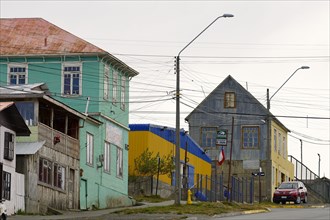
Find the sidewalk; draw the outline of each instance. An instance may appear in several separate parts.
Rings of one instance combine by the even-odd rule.
[[[44,215],[46,216],[38,215],[16,215],[10,216],[9,215],[8,220],[23,220],[21,219],[28,220],[32,220],[61,219],[91,219],[96,218],[118,211],[126,209],[132,209],[143,208],[161,206],[167,206],[172,205],[174,204],[174,200],[168,200],[170,201],[166,201],[158,203],[151,203],[143,202],[143,205],[124,207],[118,208],[106,209],[91,211],[61,211],[62,215]],[[186,204],[186,201],[181,201],[181,204]]]

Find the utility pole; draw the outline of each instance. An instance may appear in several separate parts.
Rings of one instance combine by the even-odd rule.
[[[180,161],[180,54],[190,45],[203,33],[220,18],[226,18],[235,17],[231,14],[224,14],[221,16],[219,16],[214,20],[195,37],[184,47],[181,50],[175,58],[176,60],[176,95],[175,94],[176,100],[176,148],[175,153],[176,151],[175,158],[175,182],[176,180],[175,189],[175,204],[178,205],[180,204],[181,196],[181,181],[180,166],[181,168]]]
[[[227,202],[230,196],[230,202],[232,198],[231,196],[232,196],[230,192],[231,192],[231,168],[232,156],[233,140],[234,124],[234,117],[232,117],[232,124],[231,139],[230,156],[229,165],[228,182],[227,189],[228,193],[227,194]]]

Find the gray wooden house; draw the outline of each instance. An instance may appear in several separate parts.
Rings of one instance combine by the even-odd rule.
[[[185,119],[189,124],[189,133],[205,151],[208,156],[214,161],[213,172],[224,174],[225,185],[228,185],[228,177],[229,173],[237,178],[251,177],[253,173],[257,173],[261,170],[265,175],[260,178],[260,184],[262,190],[261,195],[262,200],[270,201],[275,187],[283,181],[294,179],[294,167],[292,163],[287,160],[287,133],[291,131],[286,127],[263,106],[254,96],[238,83],[230,74],[226,79],[219,84]],[[216,165],[221,147],[224,147],[226,161],[220,166]],[[255,182],[255,192],[258,192],[259,186],[259,181]],[[232,153],[232,162],[229,164],[231,151]],[[257,201],[258,195],[255,196]]]

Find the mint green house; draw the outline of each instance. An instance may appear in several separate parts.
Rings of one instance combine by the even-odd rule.
[[[80,186],[79,209],[103,208],[129,205],[133,204],[128,195],[128,139],[129,81],[139,73],[107,52],[40,18],[16,18],[12,19],[0,18],[0,86],[16,85],[38,83],[46,83],[49,89],[51,97],[90,117],[95,118],[100,124],[92,123],[86,120],[80,127],[79,132],[80,154]]]

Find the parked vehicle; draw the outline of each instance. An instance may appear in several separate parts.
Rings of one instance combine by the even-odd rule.
[[[4,203],[4,200],[0,199],[0,219],[2,220],[6,220],[7,218],[7,211],[6,207]]]
[[[303,203],[307,203],[307,190],[305,186],[302,182],[298,181],[291,181],[289,182],[282,182],[279,187],[274,188],[276,189],[273,195],[273,202],[276,203],[280,203],[284,204],[287,202],[293,201],[296,204],[300,204],[302,200]]]

